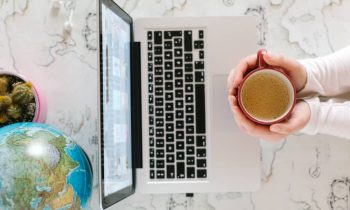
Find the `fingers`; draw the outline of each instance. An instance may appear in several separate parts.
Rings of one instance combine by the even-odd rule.
[[[293,134],[301,129],[306,125],[309,120],[310,112],[307,103],[303,102],[298,102],[295,107],[292,113],[291,114],[291,118],[286,121],[276,124],[271,125],[270,127],[270,131],[282,134],[287,135]]]
[[[234,95],[237,87],[238,87],[243,78],[244,74],[249,70],[256,66],[257,58],[256,54],[253,54],[241,60],[237,66],[236,65],[235,69],[231,70],[230,74],[228,78],[227,87],[228,85],[228,91],[230,95]]]
[[[272,141],[283,139],[285,137],[283,134],[271,132],[268,126],[260,125],[253,122],[246,117],[242,112],[238,106],[236,97],[235,97],[231,95],[228,97],[231,106],[231,110],[233,111],[235,120],[240,129],[245,132],[254,137]]]
[[[296,60],[279,55],[267,53],[263,55],[264,61],[270,65],[275,66],[279,66],[284,68],[282,69],[286,71],[286,73],[291,73],[295,71],[296,69],[300,68],[300,65]]]

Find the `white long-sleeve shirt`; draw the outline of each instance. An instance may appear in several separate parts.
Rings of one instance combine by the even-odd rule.
[[[310,120],[308,123],[300,132],[313,135],[318,133],[323,134],[327,134],[345,138],[350,138],[350,101],[340,102],[336,99],[332,99],[325,102],[321,102],[319,96],[323,96],[330,97],[339,95],[350,91],[350,46],[327,56],[314,59],[301,60],[300,63],[305,67],[307,74],[307,81],[304,89],[299,92],[297,96],[300,97],[304,97],[304,100],[309,104],[311,112]]]

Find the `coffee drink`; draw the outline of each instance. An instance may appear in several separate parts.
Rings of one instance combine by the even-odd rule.
[[[252,117],[259,120],[264,121],[272,121],[279,118],[286,113],[290,107],[292,98],[289,92],[288,86],[285,81],[281,77],[270,71],[259,71],[249,76],[246,80],[241,88],[241,102],[246,112]]]

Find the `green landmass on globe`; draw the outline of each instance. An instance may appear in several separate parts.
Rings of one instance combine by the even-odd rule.
[[[92,172],[86,156],[77,144],[70,140],[67,136],[60,134],[57,130],[47,129],[46,125],[31,123],[21,123],[21,125],[14,126],[13,132],[6,131],[6,133],[2,133],[2,129],[0,129],[0,202],[0,210],[30,210],[34,209],[43,210],[52,210],[56,209],[63,210],[67,209],[72,210],[85,209],[91,195],[92,181]]]

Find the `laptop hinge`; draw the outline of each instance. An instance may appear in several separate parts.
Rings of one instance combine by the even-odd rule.
[[[142,124],[141,97],[141,57],[140,50],[141,46],[140,42],[131,42],[131,57],[132,79],[132,106],[132,115],[133,129],[132,133],[133,139],[133,154],[135,162],[134,163],[135,168],[142,168]]]

